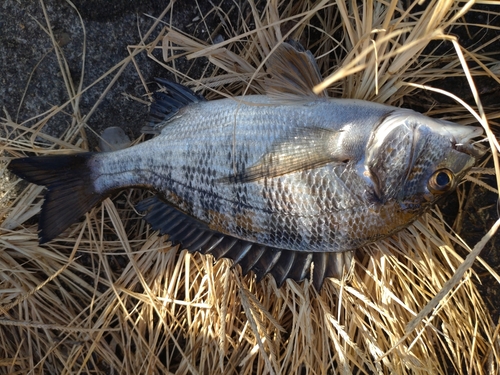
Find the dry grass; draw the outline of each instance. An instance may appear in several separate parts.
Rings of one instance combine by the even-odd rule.
[[[475,285],[480,277],[469,268],[498,225],[498,221],[473,250],[445,225],[438,210],[425,215],[414,225],[391,238],[359,250],[354,271],[347,280],[327,280],[319,295],[306,281],[302,286],[289,281],[279,290],[269,278],[257,284],[251,275],[244,277],[226,261],[213,262],[213,258],[181,252],[169,247],[168,239],[151,232],[132,209],[143,193],[131,189],[103,202],[62,236],[42,247],[37,244],[37,224],[32,220],[40,209],[42,187],[27,186],[4,172],[6,160],[31,152],[45,154],[85,148],[87,130],[78,109],[78,99],[84,87],[73,87],[62,55],[59,59],[71,100],[40,116],[35,126],[28,128],[15,122],[6,114],[0,124],[5,132],[1,141],[3,182],[0,199],[0,373],[68,373],[289,374],[447,374],[500,374],[500,326],[493,323]],[[497,77],[499,62],[481,52],[480,45],[468,51],[453,43],[448,30],[459,25],[472,3],[430,0],[423,9],[410,1],[296,1],[292,4],[269,0],[259,14],[252,4],[253,13],[242,15],[237,5],[221,25],[231,38],[211,46],[168,27],[168,17],[175,17],[175,4],[164,11],[166,27],[152,42],[130,47],[130,57],[109,71],[116,79],[138,53],[147,53],[183,81],[203,91],[209,97],[262,91],[264,61],[276,45],[288,37],[298,38],[315,52],[331,95],[367,99],[397,105],[438,78],[469,75]],[[499,111],[484,109],[477,100],[474,114],[461,105],[435,107],[430,114],[470,124],[479,121],[487,130],[495,171],[479,169],[470,179],[481,180],[481,173],[495,173],[499,179],[498,145],[487,125],[497,126]],[[196,82],[175,67],[179,57],[207,57],[216,67]],[[50,117],[63,110],[75,114],[66,134],[58,140],[43,134],[42,129]],[[437,54],[437,41],[448,41],[449,51],[445,56]],[[459,201],[464,204],[465,190],[459,189]],[[470,71],[463,62],[477,62]],[[458,253],[470,252],[466,262]],[[435,48],[424,49],[432,40]],[[489,268],[499,284],[500,277]],[[60,52],[51,34],[55,50]]]

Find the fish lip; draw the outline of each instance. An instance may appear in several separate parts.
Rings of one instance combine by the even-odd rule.
[[[469,155],[477,159],[484,155],[486,151],[486,149],[476,142],[470,142],[475,138],[481,136],[484,132],[483,127],[460,125],[449,121],[438,119],[434,119],[434,123],[428,125],[432,130],[444,136],[448,136],[452,146],[455,150]]]
[[[478,143],[477,142],[473,144],[467,143],[462,143],[452,142],[452,145],[455,150],[459,152],[464,153],[475,158],[476,160],[481,158],[487,152],[487,148],[483,145]]]

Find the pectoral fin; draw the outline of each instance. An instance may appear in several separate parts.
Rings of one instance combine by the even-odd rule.
[[[346,149],[340,148],[339,137],[343,132],[317,127],[305,127],[296,130],[287,135],[286,139],[281,140],[275,143],[268,152],[261,157],[255,164],[236,174],[220,180],[223,182],[250,182],[265,178],[271,178],[280,176],[299,171],[302,171],[320,167],[329,163],[339,163],[346,162],[352,157]]]

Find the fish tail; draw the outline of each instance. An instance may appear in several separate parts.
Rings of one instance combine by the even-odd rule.
[[[61,233],[103,199],[103,196],[95,191],[89,163],[93,153],[78,153],[80,154],[30,157],[14,159],[8,164],[8,169],[20,177],[34,184],[46,186],[47,190],[39,219],[39,240],[41,244],[50,241]]]

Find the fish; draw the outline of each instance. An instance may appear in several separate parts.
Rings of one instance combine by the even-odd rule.
[[[7,169],[28,182],[45,186],[46,190],[39,218],[39,243],[43,244],[57,237],[93,207],[117,190],[136,187],[150,190],[155,194],[137,203],[136,209],[153,229],[168,235],[170,241],[189,251],[232,259],[245,275],[252,270],[259,280],[270,273],[279,288],[287,278],[299,282],[308,279],[319,292],[327,277],[341,277],[351,263],[353,251],[406,228],[434,204],[454,190],[481,155],[481,150],[473,140],[482,134],[482,127],[465,126],[426,116],[415,111],[362,100],[329,97],[325,91],[315,95],[312,88],[323,80],[313,55],[296,41],[281,43],[267,59],[266,94],[231,97],[208,101],[185,86],[165,79],[156,79],[162,88],[155,93],[146,132],[157,133],[155,137],[142,143],[116,151],[25,157],[11,160]]]

